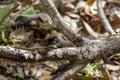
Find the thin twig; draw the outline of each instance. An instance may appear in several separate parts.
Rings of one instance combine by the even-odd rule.
[[[63,19],[62,17],[55,6],[52,0],[41,0],[41,4],[42,3],[44,8],[45,8],[47,12],[50,16],[56,25],[59,30],[71,41],[76,45],[79,46],[83,45],[82,44],[82,40],[85,38],[81,38],[81,36],[73,31],[71,28],[72,27],[67,24],[66,23]]]
[[[102,7],[102,1],[104,0],[97,0],[97,5],[98,11],[98,15],[100,19],[100,20],[104,27],[107,32],[111,35],[115,35],[116,34],[112,28],[105,15]]]

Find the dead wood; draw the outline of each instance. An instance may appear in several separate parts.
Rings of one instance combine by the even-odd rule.
[[[73,47],[65,48],[55,49],[51,51],[47,52],[46,51],[43,55],[42,53],[40,54],[39,48],[35,49],[38,50],[38,54],[34,54],[34,50],[24,50],[12,48],[8,48],[4,46],[0,46],[0,56],[5,58],[9,58],[11,60],[16,60],[20,61],[21,60],[25,62],[35,62],[49,60],[57,60],[66,59],[72,61],[70,60],[74,60],[72,62],[73,64],[64,69],[62,72],[58,72],[53,78],[53,80],[63,80],[70,79],[71,76],[74,75],[90,62],[94,60],[102,58],[106,56],[110,56],[115,53],[118,53],[120,50],[120,35],[113,36],[107,37],[103,39],[90,40],[85,38],[83,38],[78,34],[72,31],[72,30],[63,20],[61,16],[55,7],[51,0],[41,0],[41,1],[46,9],[46,10],[53,20],[56,25],[64,35],[75,44],[78,46],[80,46],[82,47]],[[1,62],[0,65],[2,65]],[[82,46],[81,45],[82,43]]]
[[[48,14],[49,14],[51,18],[57,26],[64,35],[67,36],[68,39],[78,46],[80,46],[80,42],[82,42],[81,36],[73,31],[69,25],[67,24],[66,23],[63,19],[62,17],[57,10],[53,2],[50,0],[44,1],[46,0],[41,0],[42,5],[43,3],[44,10],[45,8]]]
[[[105,15],[102,7],[102,0],[97,0],[98,15],[100,20],[104,27],[107,32],[109,32],[110,35],[115,35],[116,34],[112,28]]]
[[[64,72],[62,73],[64,74],[61,74],[62,75],[56,78],[64,77],[63,80],[66,80],[70,74],[71,70],[74,70],[71,68],[75,68],[74,73],[75,75],[76,71],[83,69],[81,68],[84,68],[79,65],[83,65],[85,66],[84,64],[80,64],[85,62],[85,64],[89,63],[92,60],[94,60],[102,58],[105,56],[110,56],[115,53],[118,53],[120,50],[120,36],[118,35],[115,36],[111,36],[104,39],[98,40],[92,40],[84,42],[86,44],[82,47],[74,47],[66,48],[56,49],[49,52],[45,54],[40,54],[34,55],[33,56],[32,51],[29,51],[17,49],[11,48],[7,48],[3,46],[0,47],[0,55],[3,57],[11,59],[26,61],[33,62],[43,60],[41,61],[46,60],[56,60],[63,59],[74,60],[74,63],[78,65],[76,65],[77,68],[74,67],[76,66],[73,66],[68,69]],[[65,77],[64,75],[69,75]],[[72,72],[71,75],[73,75]],[[56,74],[59,75],[60,75],[60,74]]]

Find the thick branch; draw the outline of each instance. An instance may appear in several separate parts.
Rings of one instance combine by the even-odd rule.
[[[32,51],[21,50],[19,49],[9,48],[5,46],[0,46],[0,56],[3,57],[12,59],[21,60],[25,60],[29,58],[33,59],[32,58],[34,57],[31,52]]]
[[[31,54],[35,51],[29,51],[17,49],[12,48],[8,48],[4,46],[0,46],[0,56],[6,57],[7,58],[16,59],[18,60],[23,59],[27,61],[32,60],[38,61],[41,60],[51,60],[66,59],[70,60],[73,59],[80,60],[89,59],[87,60],[94,59],[96,57],[102,58],[105,55],[112,55],[114,53],[118,53],[120,50],[120,37],[118,34],[117,36],[113,36],[100,40],[93,40],[86,42],[86,44],[82,47],[78,47],[62,48],[53,50],[47,53],[41,54],[43,53],[39,54]],[[37,50],[39,50],[38,48]]]
[[[22,17],[22,19],[18,20],[14,19],[16,20],[10,20],[8,24],[7,22],[7,25],[12,26],[16,26],[22,24],[20,23],[25,24],[28,22],[32,20],[39,19],[40,18],[40,14],[33,14],[31,15],[26,15],[16,16],[18,17]]]
[[[69,56],[74,56],[76,60],[77,59],[80,60],[86,59],[90,59],[89,60],[94,58],[97,57],[101,58],[105,55],[112,55],[114,53],[118,53],[120,51],[120,47],[119,47],[120,45],[120,40],[119,42],[120,38],[120,37],[118,34],[117,36],[113,36],[100,40],[94,40],[88,41],[88,43],[82,47],[78,47],[74,48],[75,47],[67,48],[57,49],[49,52],[48,55],[50,56],[54,56],[52,55],[57,56],[60,58],[63,57],[72,58]]]
[[[71,68],[68,67],[67,71],[60,73],[62,74],[57,74],[54,78],[54,80],[60,80],[58,79],[65,80],[71,78],[68,76],[74,75],[77,71],[81,70],[84,66],[92,60],[92,61],[98,59],[103,58],[105,56],[111,56],[113,54],[120,52],[120,35],[115,35],[117,36],[111,36],[101,40],[92,40],[85,43],[87,44],[82,47],[74,47],[66,48],[56,49],[49,52],[48,53],[40,54],[33,55],[32,52],[32,51],[21,50],[19,49],[9,48],[2,46],[0,46],[0,56],[12,59],[28,61],[30,62],[47,60],[53,60],[64,59],[73,60],[75,61],[73,66],[69,67]],[[82,63],[85,62],[85,64]],[[72,70],[72,74],[71,72]]]
[[[68,68],[67,71],[62,70],[61,73],[56,74],[55,77],[52,78],[55,80],[69,80],[71,76],[75,75],[79,71],[89,63],[94,60],[96,60],[104,57],[107,56],[109,57],[110,56],[113,54],[118,53],[120,50],[120,46],[119,48],[120,42],[119,44],[120,40],[119,42],[120,39],[120,36],[111,36],[111,37],[95,42],[89,42],[88,45],[83,46],[85,47],[76,48],[76,50],[71,48],[72,49],[68,48],[66,51],[64,48],[63,53],[62,50],[58,50],[58,51],[53,50],[53,52],[51,53],[61,54],[60,51],[61,51],[65,57],[66,53],[73,54],[74,52],[74,56],[78,54],[77,58],[74,58],[79,60],[75,60],[77,61],[72,64],[74,65],[70,65],[73,67],[68,66],[69,70]]]

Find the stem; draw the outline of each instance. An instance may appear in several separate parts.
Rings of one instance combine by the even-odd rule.
[[[73,31],[71,28],[72,27],[67,24],[66,23],[63,19],[61,15],[60,14],[52,1],[53,0],[41,0],[41,2],[43,5],[43,6],[46,10],[46,11],[52,19],[56,25],[59,30],[71,41],[76,45],[79,46],[83,45],[82,44],[82,40],[85,38],[82,37],[81,39],[81,36]]]
[[[98,15],[100,19],[100,20],[104,27],[107,32],[111,35],[115,35],[116,34],[112,28],[105,15],[102,7],[102,1],[104,0],[97,0],[97,5],[98,11]]]

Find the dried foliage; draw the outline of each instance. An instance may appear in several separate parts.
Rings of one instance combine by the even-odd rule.
[[[7,0],[0,0],[0,11],[4,13],[0,13],[0,29],[1,34],[0,39],[0,69],[0,79],[9,80],[22,79],[31,80],[35,79],[42,80],[47,80],[51,79],[56,80],[63,80],[67,79],[82,80],[88,79],[88,78],[83,77],[84,72],[88,77],[88,74],[90,79],[93,80],[97,78],[101,80],[111,80],[120,79],[119,72],[120,66],[119,68],[120,60],[119,53],[120,49],[119,45],[120,43],[120,39],[118,34],[120,33],[120,1],[118,0],[60,0],[21,0],[15,1],[11,0],[5,1]],[[99,65],[95,71],[94,70],[95,65],[90,68],[91,71],[87,71],[90,67],[86,67],[83,71],[82,77],[80,74],[80,70],[90,63],[94,63],[97,57],[100,62],[97,62]],[[101,57],[103,60],[102,64],[100,61]],[[99,9],[102,9],[102,15]],[[116,56],[112,54],[118,53]],[[101,73],[105,73],[105,75],[101,75]],[[7,8],[12,7],[11,10]],[[104,15],[103,19],[100,17]],[[105,19],[107,22],[103,23]],[[19,8],[17,3],[19,2]],[[4,28],[1,29],[2,25]],[[52,6],[52,2],[54,3]],[[9,7],[7,6],[9,3]],[[115,35],[117,36],[110,36]],[[75,74],[78,73],[78,75]]]

